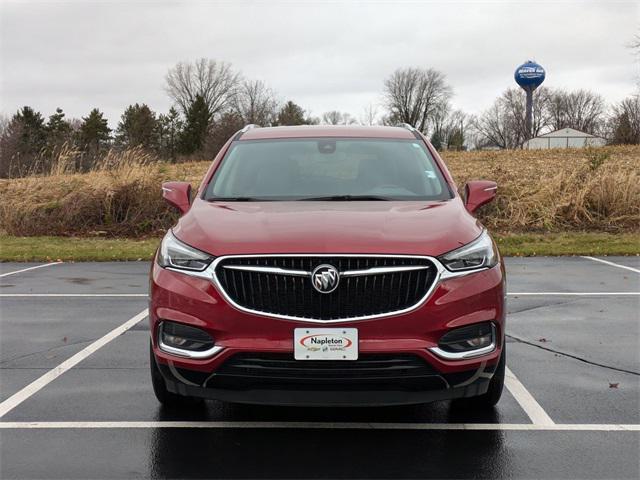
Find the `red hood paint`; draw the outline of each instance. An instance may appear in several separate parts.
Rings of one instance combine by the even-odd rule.
[[[181,218],[173,232],[183,242],[213,255],[288,253],[347,253],[440,255],[467,243],[480,235],[482,227],[465,209],[460,198],[442,202],[381,201],[319,202],[314,201],[288,202],[221,202],[211,203],[197,198],[188,213]]]

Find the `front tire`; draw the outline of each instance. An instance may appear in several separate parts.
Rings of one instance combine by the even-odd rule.
[[[157,364],[153,351],[153,348],[150,341],[150,370],[153,389],[157,399],[163,406],[171,408],[179,408],[187,406],[192,406],[201,403],[200,399],[182,396],[169,391],[168,390],[164,379]]]

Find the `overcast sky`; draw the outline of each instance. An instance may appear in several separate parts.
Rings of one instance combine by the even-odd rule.
[[[70,117],[84,117],[93,106],[102,109],[114,126],[126,105],[142,101],[161,113],[172,105],[164,90],[164,75],[178,61],[207,57],[230,62],[248,78],[265,80],[283,100],[292,99],[316,116],[327,110],[347,111],[360,118],[366,105],[380,102],[384,79],[399,66],[433,67],[445,73],[455,92],[454,105],[472,114],[487,108],[504,89],[514,85],[513,75],[516,65],[533,58],[547,69],[547,87],[586,88],[599,92],[611,103],[632,93],[638,79],[638,63],[627,46],[640,30],[640,2],[522,1],[437,1],[335,1],[331,2],[233,1],[154,2],[150,1],[1,1],[1,112],[12,113],[22,105],[31,105],[47,116],[60,105]]]

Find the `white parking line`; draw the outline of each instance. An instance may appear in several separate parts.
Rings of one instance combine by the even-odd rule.
[[[210,429],[347,429],[370,430],[464,430],[513,431],[640,431],[640,425],[636,424],[510,424],[490,423],[392,423],[318,422],[276,422],[196,421],[118,421],[108,422],[72,421],[70,422],[0,422],[0,429],[106,429],[187,428]]]
[[[103,294],[81,293],[10,293],[6,294],[0,294],[0,298],[23,297],[36,297],[59,298],[73,297],[90,298],[115,297],[148,297],[148,294],[144,293],[136,294],[120,294],[116,293],[112,294]]]
[[[640,295],[640,292],[510,292],[506,295],[511,296],[636,296]]]
[[[32,297],[55,298],[65,298],[70,297],[86,298],[135,297],[148,297],[147,293],[107,293],[103,294],[99,293],[1,293],[0,298],[28,298]],[[507,296],[640,296],[640,292],[508,292]]]
[[[64,373],[129,329],[146,317],[148,313],[147,308],[121,325],[112,330],[71,357],[53,369],[49,371],[4,401],[0,405],[0,418],[6,414],[50,383]]]
[[[632,271],[638,273],[640,273],[640,269],[638,269],[624,265],[622,265],[609,261],[589,256],[582,256],[582,258],[583,258],[598,262],[615,267]]]
[[[507,366],[505,373],[505,385],[510,392],[531,420],[534,425],[545,426],[554,425],[555,423],[544,410],[508,367]]]
[[[35,266],[26,268],[19,270],[0,274],[0,278],[20,273],[32,270],[51,266],[56,265],[63,263],[62,261],[57,261],[59,262],[52,262]]]

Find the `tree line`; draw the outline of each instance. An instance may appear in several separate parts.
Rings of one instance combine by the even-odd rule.
[[[166,90],[174,105],[165,113],[157,113],[144,103],[129,105],[123,112],[115,129],[111,129],[103,112],[96,108],[80,119],[68,119],[60,107],[46,119],[28,105],[0,122],[0,177],[16,176],[42,171],[64,149],[74,149],[78,169],[88,169],[110,149],[140,148],[173,162],[183,159],[211,158],[234,132],[250,123],[266,126],[318,124],[338,124],[391,125],[408,123],[427,135],[437,149],[498,148],[508,149],[520,147],[526,136],[524,116],[525,96],[523,90],[513,87],[503,92],[488,109],[478,115],[470,115],[453,107],[453,89],[442,72],[429,68],[404,68],[396,70],[385,80],[380,108],[372,104],[365,108],[360,118],[342,111],[329,111],[315,118],[293,101],[280,102],[277,94],[262,81],[245,78],[228,63],[209,59],[200,59],[193,62],[180,62],[168,71],[165,80]],[[534,94],[533,135],[567,127],[604,137],[611,143],[640,144],[640,91],[617,104],[608,107],[600,94],[584,90],[571,91],[541,87]]]
[[[439,149],[455,149],[491,147],[505,149],[519,148],[527,138],[525,123],[526,95],[522,89],[515,87],[506,89],[488,109],[478,115],[469,115],[462,111],[453,109],[451,101],[453,91],[442,72],[432,69],[407,68],[395,71],[385,82],[385,104],[389,113],[383,123],[407,122],[430,136],[432,144]],[[532,132],[533,136],[565,128],[572,128],[597,136],[603,137],[613,144],[640,144],[640,90],[616,105],[608,107],[602,95],[583,89],[573,91],[540,87],[534,93],[534,103]]]

